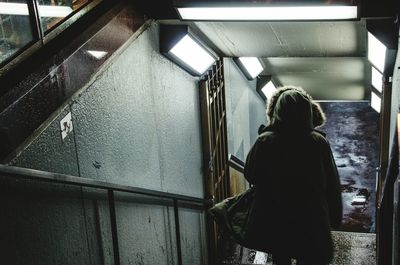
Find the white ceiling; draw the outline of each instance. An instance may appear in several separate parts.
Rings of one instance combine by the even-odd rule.
[[[294,85],[301,86],[309,92],[315,99],[324,100],[360,100],[368,97],[369,85],[370,75],[365,57],[367,40],[366,25],[365,20],[360,21],[330,22],[190,22],[191,26],[208,38],[207,42],[211,42],[219,51],[222,55],[227,57],[254,56],[262,58],[266,66],[263,74],[272,75],[273,79],[282,85]]]

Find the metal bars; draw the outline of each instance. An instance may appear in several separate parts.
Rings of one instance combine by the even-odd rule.
[[[0,177],[6,177],[20,179],[41,181],[56,184],[64,184],[82,187],[97,188],[107,190],[109,207],[114,256],[114,264],[119,265],[120,261],[118,235],[118,230],[116,214],[114,192],[117,191],[154,197],[172,200],[174,211],[174,216],[176,237],[178,264],[182,265],[182,254],[180,233],[179,212],[179,207],[178,202],[181,201],[185,202],[184,207],[196,209],[201,205],[203,210],[212,203],[208,200],[182,195],[158,191],[104,182],[91,179],[78,177],[67,175],[36,170],[16,167],[3,165],[0,165]]]
[[[113,247],[114,259],[114,263],[115,265],[119,265],[120,263],[119,249],[118,238],[117,225],[116,220],[115,201],[114,196],[114,192],[111,188],[110,190],[109,188],[108,193],[109,208],[110,214],[110,218],[112,235]]]
[[[175,199],[173,200],[174,212],[175,227],[177,246],[177,250],[178,264],[180,265],[184,264],[182,262],[182,253],[181,248],[180,231],[179,218],[178,205],[178,201]]]
[[[205,175],[206,198],[212,199],[214,203],[222,200],[230,196],[230,186],[228,160],[227,136],[226,113],[225,90],[223,60],[219,59],[205,77],[201,80],[199,85],[200,91],[200,103],[202,124],[203,156]],[[218,243],[220,234],[216,228],[213,219],[207,218],[208,235],[209,243],[209,264],[217,264],[218,248]]]
[[[205,162],[205,166],[208,167],[207,182],[207,186],[212,185],[208,190],[208,196],[214,199],[214,202],[218,202],[230,196],[229,185],[228,162],[227,139],[226,116],[225,91],[225,87],[223,75],[223,62],[219,59],[208,73],[205,78],[200,84],[200,92],[202,113],[203,131],[203,144],[205,152],[204,156]]]

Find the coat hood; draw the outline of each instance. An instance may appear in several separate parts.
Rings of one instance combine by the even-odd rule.
[[[302,131],[309,131],[314,128],[312,110],[310,98],[304,90],[297,88],[288,89],[284,87],[282,90],[278,90],[275,97],[271,98],[271,101],[269,107],[270,121],[270,125],[275,128],[280,130],[301,132]]]

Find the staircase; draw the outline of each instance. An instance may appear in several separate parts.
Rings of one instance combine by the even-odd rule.
[[[330,265],[376,265],[376,234],[341,232],[332,232],[335,249],[334,259]],[[225,265],[273,265],[271,255],[256,251],[243,248],[230,242],[226,242],[224,249],[225,254],[221,263]],[[295,262],[291,263],[294,265]]]

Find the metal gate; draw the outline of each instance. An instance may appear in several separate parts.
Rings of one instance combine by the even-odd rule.
[[[228,163],[227,136],[226,113],[225,90],[223,67],[223,60],[219,59],[205,77],[200,82],[200,102],[202,122],[203,156],[205,175],[206,199],[212,199],[214,203],[219,202],[230,196],[229,170]],[[216,261],[219,238],[219,231],[215,226],[213,220],[208,220],[208,226],[210,241],[210,255],[212,262]]]

